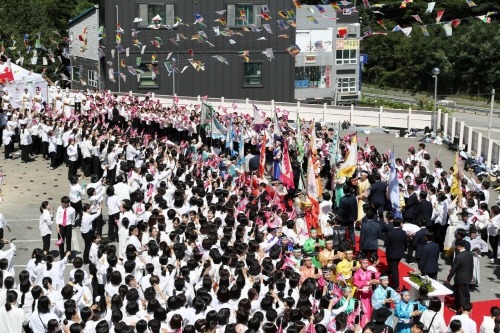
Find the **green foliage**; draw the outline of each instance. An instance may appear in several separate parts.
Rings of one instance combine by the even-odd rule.
[[[0,43],[5,49],[4,57],[11,58],[14,63],[20,56],[24,58],[23,67],[40,73],[45,69],[46,75],[54,81],[59,79],[59,73],[65,68],[65,58],[62,56],[63,64],[57,60],[53,64],[48,58],[49,49],[56,57],[62,54],[63,49],[67,46],[63,37],[67,37],[68,21],[99,1],[97,0],[85,0],[81,1],[67,0],[1,0],[0,5]],[[40,35],[40,42],[43,47],[37,50],[38,60],[36,65],[31,65],[31,60],[38,35]],[[42,66],[42,57],[47,57],[49,66]],[[29,35],[27,45],[23,44],[25,34]]]
[[[384,16],[377,15],[370,10],[360,10],[364,27],[370,27],[373,32],[387,32],[387,35],[375,35],[363,39],[362,47],[369,56],[369,63],[365,65],[363,81],[382,87],[396,88],[414,92],[419,91],[433,92],[434,82],[431,72],[433,67],[438,67],[442,70],[439,76],[438,95],[443,96],[459,94],[471,95],[480,92],[488,92],[493,88],[500,88],[500,64],[495,55],[500,47],[500,41],[498,16],[491,16],[492,21],[489,25],[474,16],[484,15],[489,11],[500,11],[500,4],[490,3],[481,4],[477,1],[478,6],[470,9],[464,0],[447,0],[437,4],[432,14],[424,14],[428,2],[414,0],[405,10],[390,4],[383,8]],[[462,19],[461,24],[454,29],[452,37],[446,37],[443,27],[435,22],[437,10],[445,10],[442,22],[450,21],[456,18]],[[418,22],[410,16],[418,14],[427,27],[430,37],[424,37]],[[401,32],[390,32],[397,25],[403,28],[412,26],[413,30],[409,38]],[[384,30],[376,21],[381,19],[388,30]]]
[[[363,97],[360,102],[360,105],[363,106],[379,107],[381,106],[385,108],[396,109],[407,109],[411,107],[411,105],[401,102],[392,100],[380,98],[367,98]]]

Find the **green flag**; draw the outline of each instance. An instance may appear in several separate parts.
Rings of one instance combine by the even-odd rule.
[[[298,156],[298,161],[301,162],[303,161],[304,153],[304,148],[302,139],[301,122],[299,114],[297,114],[297,121],[296,119],[297,127],[297,134],[296,139]]]

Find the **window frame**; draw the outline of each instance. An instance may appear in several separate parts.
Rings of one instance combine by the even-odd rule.
[[[242,77],[243,77],[242,87],[245,88],[262,88],[263,86],[263,73],[262,75],[263,69],[263,62],[261,61],[253,61],[249,62],[243,62],[243,73]],[[253,76],[245,75],[245,67],[249,65],[260,65],[260,80],[259,84],[247,84],[246,78],[251,77]]]
[[[72,66],[71,75],[71,81],[78,82],[80,81],[80,75],[79,77],[78,72],[79,68],[76,66]]]
[[[87,73],[87,85],[97,88],[98,86],[98,75],[97,71],[93,70],[88,70]]]
[[[151,77],[151,81],[153,81],[152,76],[154,75],[147,76],[143,76],[147,73],[146,72],[151,73],[153,73],[148,69],[147,65],[149,64],[153,64],[151,65],[158,67],[158,63],[148,62],[141,62],[140,66],[137,68],[143,71],[144,71],[144,74],[140,74],[140,78],[137,83],[138,85],[138,89],[144,89],[159,88],[159,82],[158,75],[156,75],[154,81],[155,85],[142,85],[141,83],[143,79],[147,79]]]
[[[149,18],[149,6],[164,6],[165,17],[162,17],[163,21],[160,23],[166,25],[170,25],[173,29],[177,29],[173,27],[175,20],[175,4],[171,3],[141,2],[137,4],[137,17],[142,17],[143,19],[142,21],[137,23],[137,29],[146,29],[151,23],[149,19],[145,19],[145,17],[141,16],[141,6],[148,6],[147,9],[146,14]],[[155,13],[152,17],[156,16],[159,13]],[[170,13],[171,11],[171,15],[167,15]]]
[[[358,54],[357,49],[344,49],[340,50],[336,50],[335,59],[335,63],[338,65],[354,65],[358,64],[359,58]],[[344,52],[347,52],[348,56],[349,57],[344,57]],[[351,57],[351,51],[354,51],[354,57]],[[339,51],[342,56],[343,57],[339,57]]]
[[[254,24],[257,27],[262,27],[262,19],[260,15],[261,6],[265,3],[254,4],[256,3],[246,2],[244,0],[240,2],[232,2],[226,4],[226,19],[228,28],[240,29],[250,26],[250,24]],[[248,22],[247,24],[237,24],[238,20],[235,18],[239,17],[239,13],[237,13],[237,6],[252,6],[252,22]]]
[[[337,78],[337,91],[340,93],[348,93],[357,92],[357,90],[356,77],[341,77]],[[347,83],[346,87],[344,87],[344,81]],[[353,86],[350,86],[350,83],[353,83]]]

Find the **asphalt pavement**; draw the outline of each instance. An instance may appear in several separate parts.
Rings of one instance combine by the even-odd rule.
[[[41,247],[42,243],[38,228],[39,208],[42,201],[47,199],[55,208],[59,205],[61,197],[69,194],[69,183],[67,179],[67,168],[61,167],[55,170],[48,170],[49,162],[37,157],[35,161],[23,165],[19,159],[6,161],[2,159],[0,163],[0,171],[5,174],[1,187],[4,201],[0,206],[0,211],[10,223],[12,233],[5,231],[5,239],[17,238],[14,242],[17,247],[17,251],[14,261],[16,275],[25,267],[34,248]],[[406,156],[409,145],[418,146],[418,138],[395,138],[394,135],[371,133],[367,135],[358,129],[359,143],[364,143],[367,136],[369,144],[376,146],[380,152],[385,152],[390,148],[394,148],[397,156]],[[478,290],[471,293],[473,301],[484,300],[500,297],[498,290],[498,283],[500,276],[500,265],[490,264],[487,258],[481,258],[481,270],[482,280]],[[446,171],[453,165],[454,153],[448,150],[446,146],[440,146],[428,144],[426,150],[430,153],[433,161],[437,153]],[[74,255],[80,254],[83,249],[83,240],[80,232],[77,228],[73,233],[73,245]],[[445,279],[449,269],[448,265],[440,260],[440,268],[439,279]],[[56,234],[54,226],[51,242],[51,250],[55,250]],[[66,275],[71,270],[70,263],[66,267]],[[90,180],[86,179],[82,181],[88,184]],[[496,194],[492,193],[492,197],[496,198]],[[3,147],[0,151],[3,157]],[[103,232],[107,232],[106,225]],[[341,133],[345,134],[353,130]]]

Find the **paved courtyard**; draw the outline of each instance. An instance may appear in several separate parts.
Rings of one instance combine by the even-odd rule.
[[[24,268],[31,255],[32,250],[36,247],[41,247],[42,243],[38,230],[39,210],[40,205],[43,200],[48,200],[53,206],[58,207],[61,196],[69,194],[69,183],[67,179],[67,169],[63,167],[53,170],[48,170],[49,162],[43,160],[39,157],[36,161],[26,164],[22,164],[19,159],[11,161],[0,160],[0,169],[5,175],[2,187],[4,201],[0,206],[0,210],[9,222],[12,230],[11,234],[5,231],[5,238],[9,239],[16,238],[17,253],[14,262],[17,273]],[[478,290],[471,294],[473,301],[486,300],[500,297],[500,291],[498,291],[498,282],[500,278],[500,265],[490,264],[487,258],[481,258],[481,283]],[[419,141],[415,138],[396,138],[392,135],[372,133],[368,135],[359,133],[359,143],[363,145],[367,136],[371,145],[375,145],[379,151],[384,152],[388,149],[394,147],[397,156],[406,156],[408,147],[412,145],[417,146]],[[453,164],[454,152],[449,151],[447,146],[439,146],[428,144],[428,150],[433,160],[438,153],[446,171]],[[79,229],[73,231],[73,249],[77,253],[83,250],[83,241]],[[443,280],[447,275],[449,268],[444,262],[440,262],[441,271],[438,279]],[[51,243],[51,251],[56,249],[54,244],[56,240],[55,227]],[[82,181],[89,184],[88,178]],[[491,197],[496,198],[496,194],[492,193]],[[107,225],[103,231],[107,233]],[[3,147],[0,152],[3,153]]]

